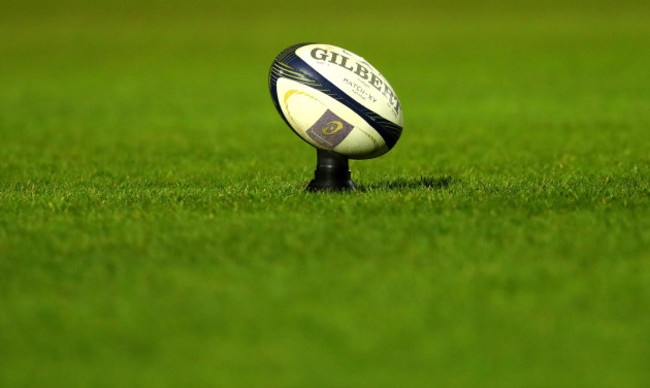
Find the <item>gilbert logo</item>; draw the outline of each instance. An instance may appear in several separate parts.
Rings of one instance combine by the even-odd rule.
[[[401,107],[400,101],[397,99],[396,94],[381,75],[371,70],[368,63],[358,62],[350,57],[343,53],[330,50],[320,47],[316,47],[311,50],[310,54],[313,59],[320,61],[325,61],[341,67],[355,74],[369,84],[386,97],[395,114],[399,114]]]
[[[332,149],[344,140],[347,135],[352,131],[353,125],[348,123],[328,109],[306,132],[310,138],[320,145]]]

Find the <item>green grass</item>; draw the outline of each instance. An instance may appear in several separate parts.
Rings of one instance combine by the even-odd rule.
[[[0,15],[0,386],[218,386],[231,387],[582,386],[641,387],[650,385],[650,191],[650,8],[645,2],[499,2],[495,5],[375,1],[296,4],[181,2],[30,2],[4,1]],[[304,194],[315,164],[315,152],[288,130],[272,106],[265,81],[271,60],[285,47],[304,40],[334,43],[363,55],[389,78],[404,105],[406,129],[394,150],[379,159],[350,163],[361,191],[347,194]]]

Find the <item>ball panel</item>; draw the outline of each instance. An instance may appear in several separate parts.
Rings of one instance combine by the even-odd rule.
[[[376,68],[359,56],[342,48],[333,45],[316,43],[299,46],[295,50],[295,54],[307,64],[314,69],[326,79],[363,106],[376,113],[381,117],[403,127],[403,116],[400,102],[389,83]]]
[[[276,58],[272,64],[269,74],[269,89],[277,110],[280,111],[280,104],[276,97],[276,87],[277,81],[281,78],[286,78],[295,80],[304,84],[317,86],[317,81],[316,81],[292,66],[292,63],[299,59],[295,53],[295,50],[306,44],[302,44],[297,44],[282,51]]]
[[[366,121],[350,108],[320,91],[296,81],[280,77],[277,82],[275,99],[279,102],[280,112],[291,127],[303,140],[318,148],[335,151],[354,159],[359,159],[375,157],[387,152],[388,148],[383,138]]]

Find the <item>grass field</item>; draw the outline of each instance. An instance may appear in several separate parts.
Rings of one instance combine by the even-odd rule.
[[[0,386],[428,387],[433,386],[573,386],[650,387],[650,4],[641,1],[452,3],[415,1],[248,2],[226,6],[221,2],[33,1],[3,0],[0,9]],[[346,194],[304,194],[315,164],[315,152],[290,132],[273,108],[267,89],[268,66],[281,49],[303,40],[329,42],[360,53],[384,73],[400,96],[405,113],[405,131],[395,149],[379,159],[350,163],[360,191]]]

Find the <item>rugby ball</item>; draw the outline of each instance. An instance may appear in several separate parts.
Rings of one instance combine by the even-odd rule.
[[[402,107],[396,93],[381,73],[360,56],[334,45],[318,43],[305,43],[292,46],[281,52],[273,62],[269,75],[269,88],[276,108],[284,120],[299,137],[316,148],[335,152],[353,159],[365,159],[377,157],[386,153],[395,145],[401,135],[403,124]]]

